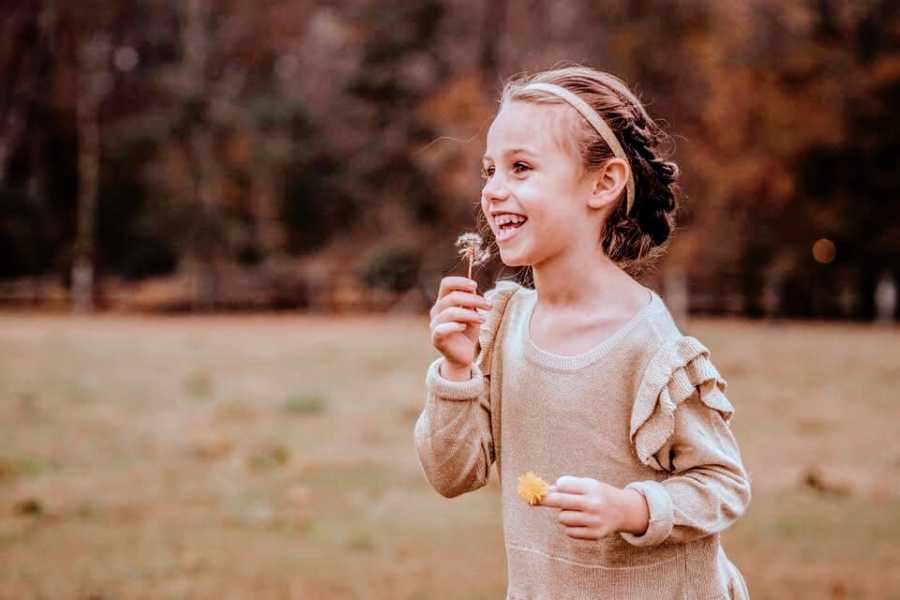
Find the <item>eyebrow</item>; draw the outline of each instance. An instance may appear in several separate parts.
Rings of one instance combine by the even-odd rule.
[[[520,153],[535,155],[534,152],[527,148],[514,148],[506,151],[504,154],[508,156],[513,154]],[[488,159],[487,155],[482,156],[482,162]]]

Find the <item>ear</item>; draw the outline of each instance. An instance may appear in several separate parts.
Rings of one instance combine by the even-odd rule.
[[[629,175],[629,166],[623,159],[613,157],[607,160],[592,176],[590,181],[591,191],[588,201],[589,207],[597,209],[601,209],[610,205],[619,198],[626,186],[627,179]]]

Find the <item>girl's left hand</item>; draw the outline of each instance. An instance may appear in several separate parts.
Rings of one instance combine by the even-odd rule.
[[[632,490],[624,490],[591,478],[568,476],[562,476],[551,486],[549,492],[540,503],[540,507],[552,507],[561,509],[558,516],[560,524],[565,526],[565,533],[574,539],[596,540],[625,529],[626,525],[633,516],[633,498],[627,493]]]

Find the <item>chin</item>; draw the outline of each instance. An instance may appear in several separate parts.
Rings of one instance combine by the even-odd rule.
[[[531,262],[524,258],[515,254],[505,253],[501,250],[499,253],[499,258],[504,265],[508,267],[523,267],[530,266]]]

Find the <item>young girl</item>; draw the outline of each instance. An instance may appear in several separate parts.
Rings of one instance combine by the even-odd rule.
[[[482,298],[473,279],[445,276],[431,314],[432,342],[441,355],[427,370],[427,401],[414,429],[418,455],[427,480],[448,499],[484,486],[495,460],[501,487],[509,599],[718,599],[750,597],[743,578],[721,548],[719,534],[744,513],[750,500],[750,481],[729,425],[734,409],[724,394],[727,383],[710,360],[710,351],[696,338],[682,335],[660,296],[631,277],[658,256],[673,227],[677,200],[678,167],[658,154],[664,134],[618,77],[577,65],[511,79],[504,88],[499,110],[487,134],[481,209],[505,265],[532,268],[534,289],[503,279]],[[532,506],[517,495],[517,477],[529,471],[554,483],[542,500]]]

